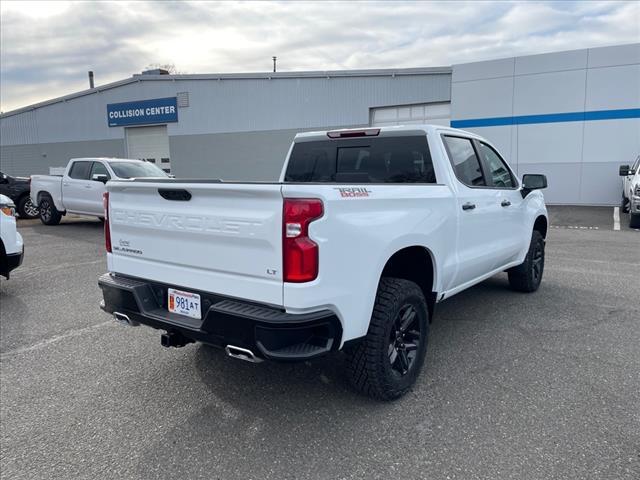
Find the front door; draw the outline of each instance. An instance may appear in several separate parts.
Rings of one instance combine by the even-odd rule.
[[[509,167],[496,150],[485,142],[476,141],[476,145],[487,179],[488,186],[492,196],[493,207],[496,212],[495,222],[493,226],[495,234],[496,261],[494,268],[502,267],[516,260],[521,253],[523,245],[528,245],[532,233],[526,231],[525,218],[525,204],[515,176]]]
[[[104,212],[103,199],[103,195],[106,191],[106,185],[102,181],[94,180],[93,181],[94,175],[106,175],[108,180],[112,177],[103,163],[98,161],[94,161],[91,170],[89,178],[90,178],[90,187],[87,191],[87,202],[86,207],[88,212],[101,216]]]

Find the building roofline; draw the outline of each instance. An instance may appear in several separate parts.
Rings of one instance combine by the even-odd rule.
[[[0,119],[34,110],[50,105],[67,101],[89,95],[95,94],[129,84],[147,81],[207,80],[247,80],[262,79],[266,80],[300,78],[331,78],[354,77],[398,76],[452,74],[452,67],[419,67],[417,68],[378,69],[348,70],[308,71],[274,72],[238,73],[203,74],[176,74],[172,75],[144,74],[135,74],[131,77],[103,85],[47,100],[2,113]]]

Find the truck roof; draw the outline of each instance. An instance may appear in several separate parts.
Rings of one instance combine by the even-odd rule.
[[[463,134],[466,136],[478,137],[474,133],[454,128],[439,125],[425,124],[412,124],[406,125],[372,127],[366,126],[331,130],[304,132],[298,133],[293,140],[303,142],[315,140],[325,140],[329,136],[336,135],[332,138],[338,138],[343,134],[363,132],[370,132],[361,136],[400,136],[421,131],[434,134],[438,131],[447,131],[453,133]],[[345,137],[356,136],[361,135],[345,135]]]
[[[94,161],[98,160],[110,162],[116,161],[121,162],[141,162],[144,160],[134,159],[123,158],[111,157],[79,157],[77,158],[71,158],[70,161]]]

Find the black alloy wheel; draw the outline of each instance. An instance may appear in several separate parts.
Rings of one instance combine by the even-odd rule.
[[[394,327],[391,331],[388,354],[390,363],[393,371],[402,376],[408,373],[415,363],[416,356],[421,340],[420,324],[415,307],[410,304],[405,304],[399,311],[394,323]]]

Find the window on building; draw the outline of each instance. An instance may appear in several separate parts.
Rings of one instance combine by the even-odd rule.
[[[457,177],[463,184],[470,186],[485,186],[486,182],[483,173],[478,157],[476,155],[471,139],[445,135],[447,136],[443,136],[445,146]]]

